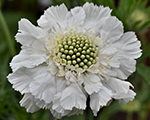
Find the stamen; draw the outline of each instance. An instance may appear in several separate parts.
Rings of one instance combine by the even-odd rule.
[[[70,34],[68,34],[61,39],[57,41],[59,50],[56,54],[61,60],[60,64],[63,66],[68,65],[72,65],[76,68],[88,69],[91,65],[96,63],[97,62],[98,50],[98,49],[91,39],[88,39],[88,37],[84,35]]]

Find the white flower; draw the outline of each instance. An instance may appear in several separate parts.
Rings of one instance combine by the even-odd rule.
[[[55,6],[48,8],[38,21],[39,27],[36,27],[30,23],[27,19],[22,19],[19,22],[19,30],[16,36],[16,41],[22,44],[22,49],[20,53],[13,58],[10,64],[13,72],[7,76],[10,83],[13,84],[13,88],[25,96],[19,103],[27,109],[27,112],[34,112],[42,108],[49,109],[55,117],[60,118],[67,115],[80,114],[86,109],[86,102],[88,95],[90,98],[90,106],[95,116],[96,116],[101,107],[106,106],[113,99],[115,99],[122,103],[126,103],[129,101],[134,99],[135,93],[129,88],[133,86],[128,82],[124,81],[129,75],[135,71],[135,67],[136,61],[134,60],[141,56],[140,44],[134,32],[129,32],[123,33],[123,27],[122,22],[110,14],[111,10],[107,7],[99,6],[87,2],[81,7],[76,7],[68,11],[65,5]]]

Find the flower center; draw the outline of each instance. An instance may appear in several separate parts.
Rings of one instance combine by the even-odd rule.
[[[91,39],[90,40],[87,36],[83,35],[72,34],[68,34],[61,39],[57,41],[59,49],[57,55],[60,59],[60,64],[63,66],[68,65],[72,65],[76,67],[74,68],[79,68],[86,69],[93,64],[95,64],[97,61],[98,51],[98,47],[96,47],[96,46]]]

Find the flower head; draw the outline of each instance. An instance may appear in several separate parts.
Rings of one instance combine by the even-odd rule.
[[[136,62],[135,59],[141,57],[140,43],[137,39],[135,33],[131,32],[123,33],[123,27],[122,22],[115,17],[111,15],[111,11],[108,7],[98,6],[87,2],[81,7],[76,7],[68,11],[65,5],[55,6],[48,8],[38,21],[39,27],[36,27],[30,23],[27,19],[22,19],[19,22],[19,30],[16,36],[15,35],[17,41],[22,44],[21,52],[13,58],[10,64],[13,72],[7,76],[9,82],[13,84],[13,88],[25,96],[19,103],[27,109],[27,112],[34,112],[42,108],[49,109],[55,117],[60,118],[67,115],[80,114],[86,109],[86,102],[88,95],[90,98],[90,106],[95,116],[96,116],[101,107],[105,106],[113,99],[115,99],[122,103],[126,103],[129,101],[134,99],[135,92],[129,88],[134,87],[128,82],[124,81],[129,75],[135,71],[135,66]]]

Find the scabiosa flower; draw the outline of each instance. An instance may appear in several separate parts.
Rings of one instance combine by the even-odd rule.
[[[13,72],[7,76],[10,83],[13,84],[13,88],[25,96],[23,98],[20,102],[20,105],[25,107],[29,113],[35,112],[41,108],[50,110],[55,117],[60,118],[67,115],[68,116],[82,113],[86,108],[87,97],[89,96],[90,100],[90,106],[95,116],[96,116],[101,107],[106,106],[113,99],[115,99],[122,103],[126,103],[129,101],[134,99],[135,92],[129,88],[134,88],[128,81],[124,81],[129,75],[135,71],[136,58],[141,56],[140,44],[134,32],[128,32],[124,33],[122,22],[115,17],[111,15],[111,11],[108,7],[98,6],[87,2],[81,7],[76,7],[68,11],[65,5],[55,6],[48,8],[38,21],[38,27],[36,27],[30,23],[27,19],[22,19],[19,22],[19,30],[16,36],[16,41],[22,44],[21,51],[18,55],[13,58],[10,64]]]

